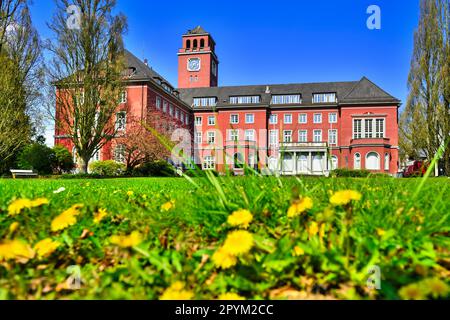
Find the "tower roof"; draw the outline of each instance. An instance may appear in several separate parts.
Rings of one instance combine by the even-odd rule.
[[[196,35],[205,34],[209,34],[208,32],[204,30],[201,26],[197,26],[197,27],[191,30],[188,30],[186,34],[184,35]]]

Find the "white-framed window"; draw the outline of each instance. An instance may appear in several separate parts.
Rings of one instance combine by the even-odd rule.
[[[200,98],[195,98],[193,99],[193,103],[194,107],[213,107],[217,105],[217,98],[215,97],[202,97]]]
[[[390,157],[389,153],[385,153],[384,166],[385,171],[389,171],[390,169]]]
[[[245,120],[246,124],[253,124],[254,122],[254,114],[246,114],[245,116],[246,122]]]
[[[278,122],[278,115],[276,114],[271,114],[269,119],[269,123],[272,124],[277,124]]]
[[[182,124],[185,124],[185,114],[183,113],[181,113],[181,120]]]
[[[190,124],[190,118],[189,114],[186,114],[185,117],[185,124],[188,125]]]
[[[332,129],[328,130],[328,141],[329,145],[337,145],[337,129]]]
[[[322,123],[322,114],[320,113],[315,113],[313,117],[313,122],[314,124],[318,124]]]
[[[127,93],[128,92],[124,91],[120,93],[119,103],[122,104],[126,103],[127,101]]]
[[[213,144],[215,143],[215,139],[216,135],[215,136],[215,131],[209,131],[207,135],[207,143],[209,144]]]
[[[197,126],[201,126],[202,124],[202,117],[200,116],[196,116],[195,119],[195,125]]]
[[[164,101],[163,102],[163,112],[166,113],[167,113],[168,107],[168,102]]]
[[[214,116],[208,116],[208,125],[210,126],[214,126],[216,123],[216,117]]]
[[[374,138],[385,138],[385,119],[353,119],[353,139]]]
[[[313,142],[319,143],[317,142],[322,142],[322,130],[314,130],[313,133]]]
[[[284,124],[292,124],[292,114],[285,114],[284,117]]]
[[[307,114],[302,113],[304,114],[299,114],[298,121],[301,124],[307,124]]]
[[[239,139],[239,130],[235,129],[232,129],[228,130],[228,139],[231,141],[237,142]]]
[[[298,135],[298,141],[302,143],[304,143],[308,142],[308,140],[307,136],[308,132],[307,130],[299,130]]]
[[[196,131],[195,134],[195,138],[194,142],[197,144],[201,144],[202,142],[202,132]]]
[[[231,114],[230,117],[230,123],[233,124],[238,124],[239,122],[239,115],[237,114]]]
[[[293,95],[273,95],[272,98],[272,104],[301,104],[302,102],[302,98],[300,94],[297,94]]]
[[[161,98],[157,96],[156,99],[156,107],[159,111],[161,108]]]
[[[173,105],[170,104],[169,107],[169,112],[170,116],[172,116],[173,118],[174,114],[174,109]]]
[[[260,102],[260,96],[234,96],[230,97],[230,104],[259,104]]]
[[[319,93],[317,94],[313,94],[313,103],[333,103],[337,102],[336,95],[336,93]]]
[[[255,141],[255,130],[251,129],[247,129],[249,130],[245,130],[245,140],[248,141]]]
[[[286,143],[292,143],[292,130],[284,130],[283,133],[283,142]]]
[[[360,170],[361,168],[361,157],[360,153],[355,153],[354,158],[354,169],[356,170]]]
[[[337,123],[337,113],[329,113],[329,123],[332,124]]]
[[[274,146],[278,145],[279,139],[279,134],[278,130],[270,130],[269,133],[269,145]]]
[[[205,156],[203,162],[203,170],[214,170],[215,168],[215,158],[212,156]]]
[[[374,152],[371,152],[367,153],[365,161],[366,161],[366,169],[369,170],[380,170],[380,158],[378,153]]]
[[[353,139],[361,139],[362,137],[362,120],[360,119],[354,119],[353,124]]]
[[[331,157],[331,170],[335,170],[338,169],[338,157],[334,155],[332,156]]]
[[[117,162],[121,163],[125,163],[126,159],[125,160],[125,155],[126,149],[124,145],[120,144],[118,145],[116,145],[114,149],[114,160]]]
[[[116,113],[116,122],[115,127],[117,131],[125,131],[126,129],[126,121],[127,123],[126,117],[126,113],[125,111],[121,111],[121,112]]]
[[[180,112],[176,107],[175,114],[175,118],[179,120],[180,118]]]

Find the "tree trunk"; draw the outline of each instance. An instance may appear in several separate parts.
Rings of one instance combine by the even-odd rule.
[[[86,174],[88,173],[89,160],[91,159],[87,158],[89,159],[84,159],[84,157],[81,161],[80,167],[81,173]]]

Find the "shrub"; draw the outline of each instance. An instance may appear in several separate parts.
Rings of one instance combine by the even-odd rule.
[[[336,169],[331,172],[331,176],[338,177],[360,177],[364,178],[369,176],[370,174],[371,176],[371,172],[366,170],[360,170],[342,169]]]
[[[55,154],[53,150],[44,144],[40,143],[34,143],[25,147],[19,156],[18,161],[18,165],[20,169],[29,170],[34,170],[41,174],[51,174],[53,170],[52,166],[55,158]]]
[[[132,173],[134,176],[149,177],[172,177],[176,175],[174,168],[170,164],[165,161],[155,161],[153,162],[148,162],[144,163],[138,167],[135,168]]]
[[[75,165],[73,161],[73,158],[70,152],[63,146],[58,145],[53,148],[54,155],[53,164],[53,170],[59,174],[61,174],[64,172],[69,172],[74,169]]]
[[[90,164],[89,167],[92,175],[97,175],[105,177],[112,177],[119,176],[124,174],[126,170],[126,166],[123,164],[112,160],[109,160],[105,161],[97,161]]]

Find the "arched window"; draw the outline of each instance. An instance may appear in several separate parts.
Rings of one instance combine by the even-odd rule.
[[[335,170],[338,169],[338,157],[333,155],[331,158],[331,170]]]
[[[369,152],[366,156],[366,169],[369,170],[380,170],[380,158],[377,152]]]
[[[205,46],[205,41],[206,40],[202,39],[200,41],[200,48],[204,48]]]
[[[73,161],[76,165],[78,162],[78,157],[75,145],[72,150]]]
[[[354,156],[354,169],[356,170],[360,170],[361,168],[361,157],[360,153],[356,153]]]
[[[117,162],[121,163],[125,163],[125,146],[121,144],[120,144],[116,146],[114,150],[114,160]]]
[[[384,167],[385,171],[389,171],[390,169],[390,157],[389,153],[386,153],[385,156],[384,163]]]
[[[278,170],[278,160],[277,158],[272,156],[272,157],[269,158],[268,165],[270,171],[273,172],[277,172]]]
[[[313,155],[313,172],[319,172],[323,171],[323,155],[318,153]]]
[[[244,159],[241,153],[238,153],[234,154],[234,168],[237,169],[242,169],[244,166]]]
[[[191,40],[187,40],[186,43],[186,48],[189,49],[191,48]]]
[[[198,47],[198,40],[196,39],[194,40],[193,41],[193,47],[194,49]]]

